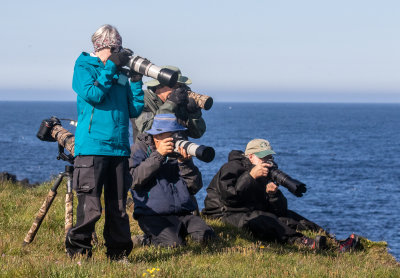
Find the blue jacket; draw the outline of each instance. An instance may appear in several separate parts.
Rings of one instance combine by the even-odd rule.
[[[130,161],[130,170],[133,178],[132,189],[132,194],[134,202],[134,216],[137,217],[141,215],[182,215],[190,213],[196,209],[196,205],[190,197],[198,192],[202,186],[202,181],[201,174],[196,166],[194,165],[192,159],[181,164],[175,159],[170,159],[161,155],[155,148],[151,134],[144,133],[139,135],[135,143]]]
[[[78,58],[75,64],[72,87],[77,94],[78,124],[76,129],[75,140],[75,156],[82,155],[130,156],[129,129],[129,118],[133,118],[139,116],[143,108],[144,103],[143,100],[142,82],[129,83],[127,79],[122,83],[123,79],[117,80],[120,76],[115,64],[108,60],[105,65],[101,61],[98,57],[94,57],[87,53],[83,52]]]

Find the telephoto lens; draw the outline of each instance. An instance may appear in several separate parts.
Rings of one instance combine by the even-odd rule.
[[[198,106],[203,109],[206,110],[212,109],[211,108],[213,104],[213,98],[209,96],[205,95],[199,94],[190,90],[188,90],[188,95],[189,97],[194,99],[197,105]]]
[[[276,163],[272,161],[270,161],[265,163],[273,164],[273,166],[269,168],[269,175],[272,180],[277,184],[281,185],[285,187],[293,194],[297,197],[302,197],[305,192],[307,191],[306,186],[305,184],[297,180],[292,178],[288,175],[282,171],[278,169],[278,167]]]
[[[162,85],[170,87],[174,87],[177,82],[179,73],[173,70],[166,68],[162,68],[153,64],[148,60],[137,55],[133,55],[133,51],[129,49],[124,49],[122,50],[131,53],[131,58],[126,66],[132,70],[146,76],[151,77],[158,80]]]
[[[192,142],[184,140],[177,140],[175,143],[175,151],[177,151],[178,147],[182,147],[187,153],[188,154],[197,158],[202,161],[209,163],[210,162],[214,159],[215,155],[215,150],[211,147],[203,145],[198,145]]]
[[[185,139],[181,134],[177,133],[176,133],[171,137],[173,137],[175,146],[174,153],[180,155],[179,151],[179,147],[183,148],[187,153],[187,154],[197,158],[202,161],[206,162],[210,162],[214,159],[215,155],[215,150],[211,147],[203,145],[199,145],[189,141],[185,140]]]

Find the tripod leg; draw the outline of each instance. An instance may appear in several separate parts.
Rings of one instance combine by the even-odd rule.
[[[65,203],[65,235],[73,226],[73,193],[71,192],[66,194]]]
[[[23,245],[24,246],[32,242],[38,230],[52,203],[54,199],[57,194],[57,189],[61,182],[63,178],[63,174],[59,174],[59,175],[53,186],[49,192],[46,198],[38,212],[34,221],[24,240]]]

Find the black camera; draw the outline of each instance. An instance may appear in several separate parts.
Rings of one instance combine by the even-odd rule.
[[[282,171],[278,169],[278,165],[273,160],[269,160],[264,162],[273,165],[268,168],[269,172],[268,176],[277,184],[281,185],[288,189],[291,193],[298,197],[302,197],[304,192],[305,193],[307,189],[305,184],[297,180],[292,178],[288,175]]]
[[[53,136],[52,138],[52,133],[51,133],[55,125],[61,125],[61,123],[59,119],[57,117],[53,116],[51,118],[43,120],[36,135],[40,140],[45,141],[51,142],[55,142],[56,140]]]
[[[40,140],[50,142],[58,142],[59,148],[59,152],[62,153],[64,148],[68,150],[71,153],[67,157],[68,161],[73,161],[74,150],[75,146],[75,136],[70,132],[66,129],[62,127],[60,119],[54,116],[51,117],[51,118],[43,120],[36,135]],[[66,160],[63,156],[59,156],[61,159]]]
[[[185,140],[185,137],[178,133],[174,133],[172,136],[175,148],[173,154],[169,155],[170,156],[175,157],[179,157],[180,155],[178,148],[180,147],[184,149],[187,153],[187,154],[195,157],[202,161],[206,162],[210,162],[214,159],[215,155],[215,150],[211,147],[203,145],[198,145],[192,142]]]

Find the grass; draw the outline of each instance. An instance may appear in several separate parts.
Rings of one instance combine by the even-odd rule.
[[[22,248],[23,240],[35,216],[50,188],[51,182],[31,189],[5,182],[0,184],[0,277],[400,277],[400,265],[387,251],[385,242],[373,242],[363,239],[364,250],[339,255],[332,241],[330,250],[315,252],[296,246],[257,242],[247,233],[228,226],[216,220],[206,220],[212,226],[221,239],[206,246],[190,242],[187,246],[173,249],[167,248],[145,247],[135,248],[125,262],[111,262],[106,258],[102,230],[104,223],[103,216],[95,228],[100,242],[94,247],[92,259],[78,258],[72,260],[67,257],[64,251],[64,209],[65,185],[61,185],[58,194],[33,242]],[[142,234],[136,222],[131,218],[131,235]],[[129,208],[130,216],[133,208]]]

